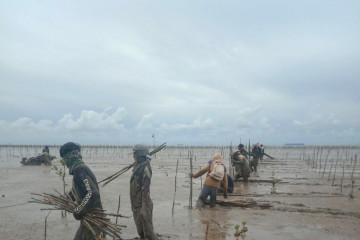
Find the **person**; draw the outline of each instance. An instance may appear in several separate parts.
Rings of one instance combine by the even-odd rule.
[[[248,162],[245,156],[240,154],[239,152],[235,152],[233,155],[232,160],[231,159],[232,166],[235,166],[235,171],[234,180],[235,182],[239,181],[240,178],[243,178],[243,180],[246,184],[248,181],[248,179],[250,175],[250,170]]]
[[[232,155],[231,163],[235,168],[235,170],[234,181],[238,181],[242,176],[244,182],[248,182],[248,178],[250,175],[250,170],[248,162],[246,159],[248,158],[249,154],[244,148],[244,146],[243,144],[239,144],[238,149],[239,150]]]
[[[234,191],[234,182],[232,177],[228,174],[227,173],[228,184],[227,193],[233,193]],[[216,192],[220,193],[224,193],[223,188],[224,190],[224,181],[221,181],[221,189],[217,189],[219,190]]]
[[[197,207],[203,207],[204,203],[209,196],[210,196],[210,207],[214,207],[216,202],[217,190],[217,189],[221,189],[221,182],[222,180],[224,185],[223,189],[224,193],[224,198],[227,198],[228,181],[226,168],[223,164],[223,176],[221,180],[215,179],[215,178],[211,176],[211,174],[214,169],[215,165],[217,162],[222,164],[222,158],[220,154],[216,153],[213,158],[213,160],[210,160],[202,169],[195,173],[190,173],[190,177],[193,178],[197,178],[201,176],[206,173],[207,173],[206,178],[203,185],[203,188],[198,199],[197,203]]]
[[[243,144],[239,144],[238,147],[238,151],[234,153],[236,153],[236,155],[243,155],[247,160],[249,155],[252,155],[250,154],[244,149],[244,145]]]
[[[133,156],[135,163],[132,175],[130,179],[130,193],[131,207],[138,234],[141,239],[157,240],[158,238],[153,228],[152,214],[153,210],[153,203],[150,197],[150,188],[152,173],[152,171],[150,163],[151,159],[149,155],[149,150],[147,146],[143,144],[136,144],[133,148]]]
[[[60,151],[60,156],[63,158],[66,165],[69,170],[69,174],[73,176],[72,185],[71,195],[77,204],[77,206],[73,213],[74,218],[78,220],[82,219],[86,213],[95,208],[102,209],[102,206],[99,189],[96,178],[92,171],[84,163],[82,159],[81,152],[81,146],[73,142],[69,142],[61,146]],[[99,239],[81,222],[79,227],[73,240],[92,240]],[[103,235],[100,229],[94,226],[93,227],[94,233],[99,236]]]
[[[260,146],[261,152],[260,157],[260,161],[264,160],[263,159],[264,153],[264,147],[262,143]]]
[[[261,154],[261,150],[258,142],[257,144],[253,146],[252,150],[252,154],[253,158],[250,162],[250,167],[251,171],[257,172],[257,167],[259,159]]]
[[[44,149],[43,147],[42,153],[48,153],[49,155],[49,147],[48,146],[44,146]]]

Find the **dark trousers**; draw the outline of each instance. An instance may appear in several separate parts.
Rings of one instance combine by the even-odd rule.
[[[215,206],[217,193],[217,188],[215,187],[208,186],[204,185],[201,194],[200,192],[199,200],[200,198],[203,202],[204,201],[210,196],[210,206],[213,207]]]
[[[259,161],[259,157],[254,157],[250,162],[250,169],[253,171],[257,172],[257,166]]]
[[[158,238],[155,232],[154,233],[152,218],[153,204],[151,200],[145,204],[142,208],[134,209],[133,211],[133,215],[134,219],[137,229],[138,235],[143,239],[153,240],[157,240]]]

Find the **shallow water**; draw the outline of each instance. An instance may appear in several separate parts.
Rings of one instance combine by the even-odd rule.
[[[349,199],[350,185],[350,176],[353,162],[350,158],[345,160],[343,188],[341,193],[342,165],[338,165],[333,187],[332,183],[335,161],[329,176],[330,166],[328,161],[324,176],[322,177],[323,164],[315,168],[305,159],[297,159],[305,150],[284,148],[274,148],[270,154],[275,160],[266,159],[258,166],[258,173],[252,173],[249,183],[236,182],[234,195],[228,197],[227,202],[238,200],[269,204],[273,207],[266,209],[256,208],[244,208],[218,205],[214,208],[189,209],[189,147],[168,147],[157,154],[152,161],[153,175],[151,189],[151,196],[154,203],[153,221],[155,231],[162,235],[162,239],[234,239],[235,225],[247,221],[248,231],[243,239],[358,239],[360,232],[360,215],[359,186],[360,178],[359,163],[355,168],[355,175],[354,199]],[[62,183],[51,167],[41,166],[20,166],[19,156],[29,157],[41,151],[41,146],[34,147],[0,147],[0,216],[0,239],[44,239],[44,220],[48,212],[39,210],[45,206],[38,204],[27,204],[31,197],[30,193],[54,193],[53,188],[62,191]],[[83,152],[84,161],[93,171],[99,181],[107,177],[131,163],[131,147],[84,147]],[[116,213],[120,194],[121,202],[120,213],[126,216],[132,216],[129,200],[129,181],[131,170],[100,189],[104,208],[109,212]],[[47,239],[73,239],[79,223],[70,215],[63,219],[59,211],[52,211],[47,220]],[[217,152],[222,152],[227,168],[229,149],[224,147],[192,148],[194,171],[201,167]],[[136,238],[137,234],[132,218],[120,218],[120,224],[128,226],[123,229],[122,237],[126,239]],[[194,206],[201,189],[203,178],[193,179],[193,192],[192,205]],[[275,184],[277,194],[270,194],[272,174],[280,181]],[[176,179],[176,194],[175,190],[175,176],[176,162],[179,158],[179,167]],[[50,152],[57,157],[58,147],[50,147]],[[347,156],[353,156],[359,148],[349,151]],[[71,185],[71,177],[66,175],[66,182]],[[175,197],[174,214],[171,208]],[[57,158],[53,163],[60,166]],[[217,200],[224,200],[220,194]],[[311,155],[314,150],[307,150]]]

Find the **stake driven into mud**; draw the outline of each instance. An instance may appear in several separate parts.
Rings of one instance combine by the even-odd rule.
[[[103,187],[121,175],[126,172],[130,169],[135,165],[135,162],[125,167],[119,171],[112,175],[98,182],[98,184],[104,182],[102,186]],[[166,147],[166,142],[165,142],[155,149],[148,154],[151,156],[160,151],[164,148]]]

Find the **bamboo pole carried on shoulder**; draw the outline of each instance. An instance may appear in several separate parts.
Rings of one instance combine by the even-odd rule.
[[[119,171],[104,179],[98,182],[98,184],[104,182],[102,186],[103,187],[121,175],[126,172],[133,167],[134,167],[135,163],[135,162],[125,167]],[[164,143],[149,153],[150,156],[158,152],[164,148],[166,147],[166,143]]]

